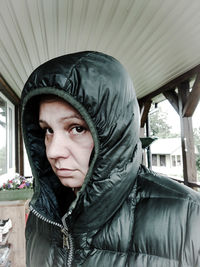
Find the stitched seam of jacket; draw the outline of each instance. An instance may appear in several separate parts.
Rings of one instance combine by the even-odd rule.
[[[180,261],[171,258],[167,258],[165,257],[152,254],[139,252],[129,251],[125,252],[113,250],[104,249],[102,248],[98,248],[94,247],[95,250],[100,251],[104,251],[106,252],[124,255],[135,254],[141,255],[154,256],[152,257],[160,258],[168,260],[173,260],[174,262],[178,262]]]

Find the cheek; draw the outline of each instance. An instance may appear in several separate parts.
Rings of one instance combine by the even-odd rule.
[[[94,146],[93,142],[89,144],[88,144],[87,148],[86,146],[83,152],[82,153],[82,162],[84,162],[84,165],[88,167],[89,165],[90,159]]]
[[[82,155],[82,157],[86,159],[90,158],[90,156],[94,147],[94,142],[92,137],[90,133],[87,134],[89,135],[86,135],[79,139],[79,141],[75,144],[76,148],[77,151],[81,151],[76,153],[80,156]]]
[[[49,148],[47,144],[45,142],[45,149],[47,158],[50,163],[51,163],[51,160],[49,154]]]
[[[94,143],[92,137],[87,144],[86,151],[88,161],[89,161],[92,151],[94,147]]]
[[[89,153],[91,153],[94,147],[94,145],[93,141],[88,145],[88,149]]]
[[[44,140],[44,141],[46,153],[47,153],[48,142],[46,136]]]
[[[91,134],[88,135],[90,136],[88,136],[86,141],[85,144],[86,144],[88,149],[90,152],[90,154],[94,147],[94,142]]]

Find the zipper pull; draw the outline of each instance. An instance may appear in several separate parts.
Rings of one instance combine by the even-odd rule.
[[[63,227],[61,230],[61,231],[63,234],[63,248],[67,248],[69,251],[69,235],[67,230]]]

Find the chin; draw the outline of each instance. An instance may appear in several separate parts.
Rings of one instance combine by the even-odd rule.
[[[82,181],[78,180],[78,181],[73,178],[59,178],[59,179],[63,186],[71,188],[81,188],[83,184],[84,180]]]

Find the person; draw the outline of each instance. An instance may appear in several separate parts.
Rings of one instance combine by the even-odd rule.
[[[135,267],[200,267],[200,195],[195,191],[168,178],[155,173],[141,165],[142,151],[139,135],[140,118],[138,105],[132,82],[128,73],[119,61],[108,55],[98,52],[84,51],[55,58],[39,66],[30,76],[25,84],[22,94],[22,121],[24,140],[34,179],[34,193],[30,203],[30,211],[26,228],[26,256],[27,266],[34,267],[59,266],[114,267],[130,266]]]

